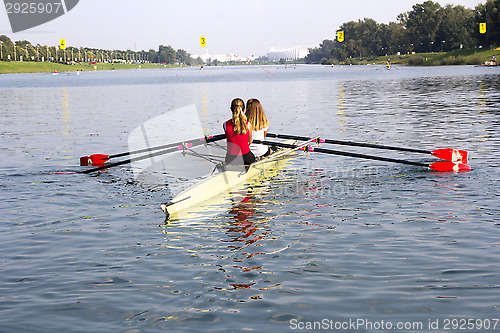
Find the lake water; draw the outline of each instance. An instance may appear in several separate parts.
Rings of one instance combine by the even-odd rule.
[[[397,67],[390,70],[377,66],[300,66],[293,67],[269,66],[136,70],[77,73],[0,75],[0,213],[0,332],[160,332],[296,331],[310,328],[365,332],[396,331],[400,332],[449,331],[465,327],[474,332],[500,330],[500,303],[500,167],[500,73],[499,68],[461,67]],[[421,167],[313,153],[295,159],[291,165],[250,193],[245,201],[219,211],[166,221],[158,205],[172,198],[181,186],[182,181],[148,187],[135,180],[130,164],[91,175],[71,173],[80,170],[79,157],[93,153],[116,153],[126,151],[130,132],[151,118],[194,103],[206,134],[220,134],[223,121],[230,117],[229,103],[235,97],[260,99],[270,120],[270,132],[330,138],[425,149],[449,147],[469,150],[471,173],[437,173]],[[436,161],[432,156],[345,147],[331,148],[428,163]]]

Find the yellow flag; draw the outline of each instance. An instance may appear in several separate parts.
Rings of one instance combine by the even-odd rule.
[[[206,37],[200,37],[200,45],[201,47],[205,47],[206,45]]]
[[[59,46],[61,50],[65,50],[66,48],[66,40],[64,39],[60,39],[60,43]]]
[[[479,31],[481,34],[485,34],[486,32],[486,23],[479,23]]]
[[[337,31],[337,41],[341,43],[344,41],[344,32],[342,31]]]

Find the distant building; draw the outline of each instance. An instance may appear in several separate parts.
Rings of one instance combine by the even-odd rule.
[[[304,58],[308,55],[309,51],[308,47],[298,46],[300,47],[295,47],[283,49],[277,49],[272,46],[270,50],[267,54],[269,61],[279,61],[281,60],[292,61]]]
[[[196,58],[200,57],[204,62],[211,62],[216,60],[220,62],[245,62],[252,61],[256,59],[256,57],[251,57],[239,56],[232,53],[228,54],[199,54],[191,55],[191,57],[196,59]]]

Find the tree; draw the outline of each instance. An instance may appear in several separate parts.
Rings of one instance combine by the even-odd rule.
[[[178,49],[176,52],[176,59],[179,64],[185,64],[190,65],[191,63],[191,58],[189,53],[182,49]]]
[[[176,57],[176,51],[170,46],[166,46],[160,45],[158,54],[160,63],[173,64],[175,63]]]
[[[384,51],[383,34],[385,34],[385,26],[377,24],[377,22],[372,19],[366,18],[363,20],[358,20],[357,22],[351,21],[343,24],[339,29],[344,31],[345,41],[338,47],[342,50],[335,50],[334,54],[337,59],[341,61],[340,56],[353,58],[370,56],[376,54],[383,54],[387,53],[387,46]]]
[[[436,39],[437,32],[441,21],[442,14],[440,5],[431,1],[426,1],[422,4],[417,4],[412,7],[412,11],[408,12],[406,16],[402,17],[406,20],[402,23],[405,25],[410,42],[415,45],[413,46],[417,52],[427,52],[432,51],[432,47]]]
[[[346,57],[357,57],[363,53],[363,43],[361,39],[361,31],[362,31],[361,27],[362,21],[359,20],[358,22],[351,21],[343,24],[340,28],[340,30],[344,31],[344,42],[341,44],[341,48],[345,51]]]
[[[10,60],[14,60],[14,44],[11,40],[10,38],[5,35],[1,35],[0,38],[1,43],[2,41],[2,51],[3,59],[8,59],[10,55]]]
[[[448,5],[440,10],[442,19],[439,25],[436,35],[436,43],[441,45],[441,51],[448,51],[461,48],[461,46],[469,48],[474,46],[474,41],[471,33],[474,25],[474,11],[461,6],[454,6]]]
[[[487,0],[486,4],[481,4],[476,7],[475,12],[475,26],[473,30],[473,35],[478,41],[480,43],[485,46],[498,46],[500,43],[500,0]],[[487,30],[485,34],[479,34],[479,23],[486,23],[487,27]]]
[[[398,52],[405,53],[411,51],[411,43],[410,43],[404,27],[401,23],[390,22],[389,24],[380,24],[377,33],[379,37],[382,49],[379,51],[387,51],[385,52],[374,52],[378,55],[383,55]]]
[[[159,62],[157,53],[154,49],[150,49],[147,54],[147,58],[149,61],[150,62]]]
[[[411,52],[449,51],[463,47],[471,48],[477,45],[490,46],[498,46],[500,42],[500,0],[488,0],[485,4],[477,6],[474,10],[459,6],[448,5],[443,7],[437,3],[430,1],[414,5],[410,11],[397,15],[397,22],[391,22],[387,24],[377,24],[374,20],[366,18],[362,20],[346,22],[338,28],[344,32],[345,39],[343,43],[327,39],[317,48],[312,48],[306,59],[306,63],[330,63],[351,58],[365,57],[369,56]],[[479,34],[479,24],[482,22],[487,24],[487,31],[485,35]]]
[[[325,39],[320,45],[318,48],[315,48],[309,49],[309,54],[306,56],[305,61],[307,63],[321,63],[323,58],[324,59],[330,59],[332,58],[332,54],[334,50],[338,43],[335,41]]]

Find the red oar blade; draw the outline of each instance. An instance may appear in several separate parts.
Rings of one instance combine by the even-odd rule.
[[[108,161],[109,157],[109,155],[101,154],[91,154],[93,155],[85,156],[80,158],[80,165],[83,166],[87,166],[94,165],[92,166],[101,165]]]
[[[471,169],[469,165],[463,163],[455,162],[437,162],[429,165],[429,168],[435,171],[446,172],[467,172],[471,171]]]
[[[449,148],[444,148],[446,149],[440,149],[434,150],[431,152],[434,156],[439,158],[445,160],[453,162],[460,162],[466,164],[468,163],[468,152],[464,150],[453,149]]]

